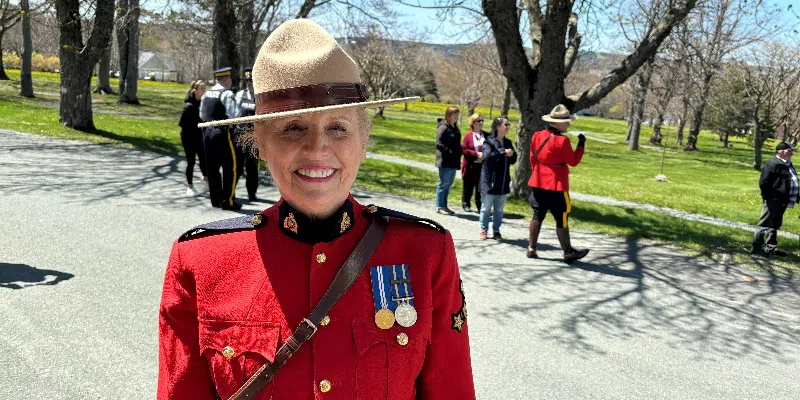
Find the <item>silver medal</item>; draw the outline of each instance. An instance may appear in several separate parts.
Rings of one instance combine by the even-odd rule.
[[[417,319],[417,313],[414,307],[406,302],[401,302],[403,303],[399,304],[395,312],[395,317],[396,321],[400,326],[405,327],[411,327],[416,323]]]

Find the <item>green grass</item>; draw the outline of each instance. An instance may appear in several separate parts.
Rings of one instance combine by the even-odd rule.
[[[661,183],[650,179],[660,171],[662,151],[642,148],[639,152],[629,152],[623,142],[626,130],[625,122],[583,116],[573,124],[572,131],[587,131],[589,136],[618,142],[612,145],[589,140],[583,162],[571,172],[571,190],[671,208],[751,224],[757,221],[760,211],[757,183],[759,173],[748,166],[752,158],[752,148],[744,139],[731,138],[732,149],[723,149],[714,134],[702,132],[698,145],[701,151],[686,153],[675,146],[675,128],[665,130],[667,149],[664,172],[671,182]],[[118,105],[116,95],[92,95],[96,131],[83,133],[58,124],[58,74],[34,73],[35,100],[19,97],[19,71],[8,70],[11,81],[0,81],[0,127],[46,135],[148,150],[166,154],[181,154],[178,121],[186,85],[143,81],[139,81],[139,95],[143,105]],[[656,213],[576,202],[574,216],[578,227],[638,238],[650,238],[674,242],[696,250],[704,246],[743,248],[750,240],[750,233],[742,230],[720,228],[700,223],[683,221]],[[411,103],[407,112],[402,104],[387,108],[385,120],[374,119],[372,151],[428,163],[434,163],[436,118],[443,116],[447,104]],[[433,200],[436,174],[368,159],[362,166],[358,184],[367,189],[424,199]],[[800,229],[797,209],[787,211],[783,230],[798,233]],[[520,215],[529,215],[529,208],[523,201],[511,200],[507,209]],[[640,143],[646,145],[651,131],[644,125]],[[772,156],[773,141],[765,144],[765,158]],[[515,111],[509,114],[513,125],[520,115]],[[478,112],[488,116],[489,110],[479,108]],[[459,182],[452,193],[460,193]],[[111,85],[115,88],[118,82],[112,79]],[[782,244],[796,246],[783,239]]]
[[[618,207],[574,200],[570,222],[571,229],[594,231],[639,240],[651,240],[669,243],[675,243],[695,254],[756,266],[765,263],[763,258],[750,256],[747,250],[752,237],[750,232],[739,229],[723,227],[667,216],[660,213],[643,210]],[[411,167],[375,160],[367,160],[362,165],[355,185],[366,190],[381,192],[433,201],[438,174]],[[509,197],[505,210],[505,218],[516,219],[529,219],[531,215],[530,207],[525,200]],[[800,249],[797,242],[792,240],[782,239],[781,248],[796,255]],[[461,193],[461,182],[457,179],[451,190],[450,200],[457,203]],[[795,268],[800,258],[793,256],[773,263]],[[545,225],[554,226],[553,218],[545,219]],[[475,233],[477,238],[479,227],[476,222]],[[435,207],[431,201],[431,208]]]

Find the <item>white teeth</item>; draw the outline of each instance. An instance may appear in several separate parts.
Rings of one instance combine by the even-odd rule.
[[[301,169],[297,171],[299,174],[313,178],[325,178],[330,176],[336,171],[333,169],[322,170],[314,169]]]

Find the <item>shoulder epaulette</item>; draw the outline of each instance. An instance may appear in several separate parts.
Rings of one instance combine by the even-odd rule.
[[[262,226],[266,221],[266,216],[259,214],[253,215],[246,215],[238,217],[216,221],[209,223],[200,225],[193,228],[181,235],[178,241],[181,242],[201,237],[209,236],[215,234],[237,231],[252,230]]]
[[[437,230],[438,231],[443,233],[445,232],[445,228],[434,220],[417,217],[409,214],[373,205],[368,205],[366,211],[369,216],[381,216],[400,219],[422,223]]]

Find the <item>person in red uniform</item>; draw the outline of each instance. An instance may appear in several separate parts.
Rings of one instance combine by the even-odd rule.
[[[165,275],[159,315],[159,359],[158,398],[194,400],[231,399],[474,399],[465,298],[451,234],[434,222],[375,206],[361,205],[349,192],[365,155],[371,121],[365,108],[418,100],[414,98],[371,101],[354,62],[323,27],[305,18],[285,22],[265,40],[252,70],[257,108],[255,116],[212,122],[203,125],[254,123],[252,136],[282,195],[277,204],[259,213],[202,225],[189,230],[174,243]],[[339,269],[351,265],[350,257],[363,257],[364,266],[344,291],[337,287]],[[358,251],[377,225],[385,230],[374,250]],[[344,293],[322,316],[314,317],[330,292]],[[262,387],[249,382],[264,382],[262,372],[278,369]],[[302,330],[311,338],[296,340]]]
[[[571,263],[586,256],[589,249],[575,249],[571,244],[568,223],[568,218],[571,211],[571,204],[569,196],[569,166],[576,167],[583,157],[586,137],[582,134],[578,135],[579,140],[575,151],[571,146],[570,139],[564,135],[575,118],[564,105],[557,105],[550,113],[541,118],[549,124],[548,128],[534,133],[529,154],[532,171],[528,184],[531,188],[528,201],[533,209],[533,216],[529,226],[529,246],[526,253],[528,258],[538,258],[536,247],[542,223],[549,211],[555,219],[557,237],[564,253],[564,262]]]

